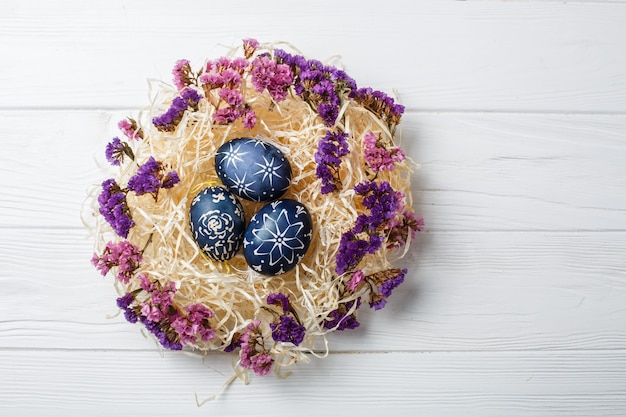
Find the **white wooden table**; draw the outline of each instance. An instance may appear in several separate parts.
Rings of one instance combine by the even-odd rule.
[[[625,416],[626,404],[626,1],[319,1],[304,3],[289,1],[175,2],[0,0],[0,173],[3,185],[0,194],[0,416],[288,415],[295,416],[353,415],[500,416]],[[139,328],[117,317],[111,277],[103,278],[88,264],[93,248],[79,217],[87,190],[102,180],[103,147],[116,131],[115,122],[147,105],[147,78],[169,79],[174,60],[185,57],[196,63],[219,56],[246,36],[265,41],[288,40],[310,57],[323,58],[341,53],[346,69],[361,85],[398,93],[408,110],[403,120],[402,146],[423,168],[413,176],[415,209],[425,217],[427,226],[405,262],[411,273],[382,312],[361,311],[361,329],[332,336],[330,357],[297,366],[290,378],[255,377],[248,387],[236,382],[216,400],[198,409],[194,395],[202,399],[214,394],[231,373],[231,357],[217,354],[201,360],[171,353],[160,355],[153,342],[142,337]]]

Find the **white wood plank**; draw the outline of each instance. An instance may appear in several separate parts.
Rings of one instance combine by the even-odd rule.
[[[139,416],[166,415],[212,415],[229,416],[252,415],[267,416],[280,414],[304,416],[339,415],[345,414],[371,416],[382,414],[408,416],[420,414],[436,417],[449,416],[610,416],[621,417],[626,409],[626,354],[622,351],[549,353],[544,352],[411,354],[405,353],[332,355],[323,361],[297,366],[290,378],[282,379],[273,376],[253,377],[250,385],[244,387],[238,380],[216,400],[197,409],[194,395],[204,398],[216,392],[229,374],[230,359],[226,357],[209,357],[205,363],[225,375],[201,365],[199,360],[168,353],[163,359],[153,352],[49,351],[0,351],[0,412],[4,415],[36,416],[43,415],[84,416],[109,416],[115,414]]]
[[[625,116],[607,115],[575,115],[448,113],[408,113],[403,124],[402,145],[413,160],[422,164],[422,168],[414,173],[412,184],[416,211],[426,218],[427,230],[626,230],[626,165]],[[82,227],[79,213],[88,191],[113,174],[104,159],[104,145],[116,134],[116,121],[133,112],[63,111],[1,111],[0,116],[0,135],[6,138],[0,158],[0,175],[8,179],[0,196],[0,226],[21,227]]]
[[[263,41],[288,40],[312,57],[323,59],[334,54],[342,54],[348,71],[363,85],[385,90],[398,89],[405,104],[412,110],[478,110],[588,112],[626,113],[626,55],[618,52],[626,50],[626,3],[592,4],[585,2],[445,2],[392,0],[383,7],[376,1],[355,2],[317,1],[315,7],[283,0],[264,2],[245,0],[234,6],[228,3],[200,2],[190,11],[188,7],[172,7],[170,2],[110,0],[90,2],[89,8],[77,0],[64,2],[63,6],[43,0],[1,2],[0,8],[0,51],[4,64],[0,68],[0,108],[46,108],[55,107],[88,108],[144,106],[147,93],[145,78],[169,79],[171,67],[176,59],[186,57],[199,63],[205,58],[217,57],[225,51],[216,44],[237,45],[243,37],[253,36]]]
[[[365,305],[360,312],[361,328],[354,332],[332,334],[330,348],[334,351],[420,351],[477,350],[484,351],[523,350],[620,349],[626,346],[626,263],[625,259],[626,233],[448,232],[423,234],[402,264],[410,270],[404,284],[396,290],[385,309],[375,313]],[[106,319],[117,312],[112,277],[102,278],[89,264],[92,246],[81,230],[50,229],[38,230],[4,229],[0,235],[0,323],[0,347],[14,348],[103,349],[156,349],[154,343],[141,337],[140,326],[125,323],[123,317]]]

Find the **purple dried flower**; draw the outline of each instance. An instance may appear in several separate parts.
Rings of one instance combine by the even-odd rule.
[[[128,189],[135,192],[138,195],[142,195],[148,193],[153,195],[156,200],[157,195],[160,188],[171,188],[179,182],[180,180],[177,173],[173,171],[166,173],[163,163],[157,161],[151,156],[144,164],[139,167],[136,174],[129,179],[128,184]]]
[[[111,226],[115,233],[126,239],[130,228],[134,225],[126,199],[126,194],[119,186],[114,179],[107,179],[102,184],[102,191],[98,198],[99,206],[99,212]]]
[[[128,293],[123,296],[117,299],[117,304],[120,309],[124,310],[124,315],[127,321],[131,323],[136,323],[138,319],[137,315],[133,309],[129,307],[135,299],[132,293]]]
[[[174,131],[182,119],[185,111],[190,108],[194,111],[198,109],[198,105],[201,97],[196,90],[187,87],[181,94],[181,96],[174,98],[168,110],[160,116],[154,117],[152,121],[154,126],[161,131]]]
[[[287,295],[280,293],[272,293],[268,295],[268,296],[266,301],[268,305],[275,305],[281,307],[284,313],[288,313],[290,310],[290,303]]]
[[[331,311],[328,317],[322,324],[324,328],[332,330],[334,329],[341,331],[348,329],[356,329],[360,324],[356,318],[355,313],[347,314],[350,309],[354,306],[355,301],[351,301],[344,304],[340,304],[336,310]],[[357,304],[355,310],[357,310],[360,306],[361,300],[359,297],[356,301]]]
[[[134,154],[128,143],[121,141],[117,136],[111,142],[107,144],[105,151],[105,155],[107,160],[111,165],[118,166],[123,162],[125,157],[128,157],[132,160],[134,160]]]
[[[150,332],[154,335],[164,348],[171,350],[182,350],[182,344],[175,341],[170,340],[167,335],[163,330],[158,322],[155,322],[150,320],[144,316],[140,316],[139,318],[149,332]]]
[[[284,315],[279,318],[279,324],[271,323],[270,327],[272,331],[272,337],[275,341],[293,343],[296,347],[304,340],[306,329],[305,327],[297,322],[293,316],[288,315]]]
[[[316,176],[321,179],[322,183],[321,193],[326,194],[335,190],[339,189],[341,182],[339,175],[339,171],[341,162],[341,158],[349,153],[348,142],[347,143],[348,134],[341,131],[334,132],[328,131],[324,137],[318,142],[318,150],[315,155],[315,160],[317,164],[316,171]]]

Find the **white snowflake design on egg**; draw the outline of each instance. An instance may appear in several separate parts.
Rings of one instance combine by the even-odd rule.
[[[305,243],[298,237],[304,225],[302,221],[291,223],[288,216],[287,210],[282,209],[278,217],[274,219],[266,213],[263,217],[263,221],[264,227],[252,229],[252,233],[262,242],[254,251],[254,255],[263,256],[269,255],[269,265],[273,266],[283,260],[290,264],[294,263],[294,250],[305,249]]]

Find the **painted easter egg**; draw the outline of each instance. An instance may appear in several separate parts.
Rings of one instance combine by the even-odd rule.
[[[237,138],[224,143],[217,151],[215,158],[215,165],[218,176],[224,185],[232,192],[244,199],[259,202],[267,202],[281,197],[289,189],[291,178],[291,166],[288,160],[278,148],[262,140],[250,138]]]
[[[293,269],[303,258],[311,242],[312,230],[312,219],[306,207],[297,201],[289,199],[282,199],[268,204],[258,211],[252,218],[244,234],[244,245],[243,252],[248,265],[257,272],[266,275],[278,275]]]
[[[233,257],[241,245],[243,235],[245,228],[245,220],[243,207],[237,198],[225,188],[217,186],[211,186],[202,190],[193,198],[190,208],[190,224],[193,238],[204,253],[216,260],[221,261],[227,260]]]

